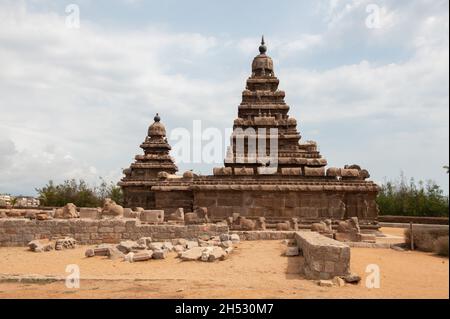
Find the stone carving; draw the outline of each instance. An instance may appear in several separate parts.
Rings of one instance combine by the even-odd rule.
[[[186,225],[200,224],[207,223],[209,222],[208,213],[208,209],[205,207],[197,207],[193,213],[185,213],[184,217],[184,221]]]
[[[363,169],[359,171],[359,175],[360,179],[364,180],[370,178],[370,173],[367,171],[369,170]]]
[[[336,240],[345,242],[347,241],[354,242],[358,242],[362,240],[360,229],[359,222],[357,217],[353,217],[345,221],[340,221],[338,224],[337,231],[335,235]]]
[[[104,205],[102,209],[101,216],[104,217],[119,217],[123,216],[123,207],[117,204],[116,203],[116,202],[108,198],[106,199],[105,200]]]
[[[123,213],[124,218],[139,218],[140,212],[136,211],[134,211],[130,208],[124,208],[124,215]]]
[[[168,220],[172,221],[183,222],[184,222],[184,209],[182,208],[178,208],[174,213],[170,214]]]
[[[322,234],[329,234],[333,233],[332,226],[332,222],[329,218],[325,220],[318,223],[313,223],[311,226],[311,231],[318,232]]]
[[[299,222],[298,218],[292,218],[291,221],[293,226],[293,230],[297,231],[299,230],[299,226],[298,222]]]
[[[344,166],[344,170],[351,170],[351,173],[349,171],[348,174],[351,174],[353,175],[348,177],[359,177],[359,179],[364,180],[370,178],[370,174],[369,173],[366,169],[362,169],[359,165],[354,164],[352,165],[346,165]],[[357,175],[356,173],[357,170]]]
[[[255,230],[256,226],[256,223],[253,221],[244,217],[240,216],[237,219],[238,224],[242,230]]]
[[[257,221],[256,222],[256,229],[261,230],[266,230],[266,221],[265,217],[258,217]]]
[[[291,223],[288,221],[281,223],[277,223],[276,228],[279,231],[287,231],[291,230]]]
[[[360,233],[360,229],[359,222],[357,217],[353,217],[345,221],[341,221],[338,223],[337,232],[344,233]]]
[[[194,177],[194,173],[191,171],[187,171],[183,173],[183,178],[188,180],[192,180]]]
[[[194,211],[197,216],[202,222],[207,223],[209,222],[208,211],[209,210],[205,207],[199,207],[195,208],[195,211]]]
[[[59,209],[56,210],[54,218],[63,219],[67,219],[78,218],[79,216],[77,211],[77,207],[72,203],[67,203],[63,208]]]
[[[170,174],[164,171],[159,172],[157,174],[157,178],[161,180],[165,180],[169,179],[170,175]]]
[[[349,178],[358,178],[359,176],[359,171],[356,169],[341,169],[341,175],[344,179],[345,177]]]

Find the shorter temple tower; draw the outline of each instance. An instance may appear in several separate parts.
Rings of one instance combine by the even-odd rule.
[[[122,172],[126,175],[119,183],[123,190],[124,194],[125,207],[134,207],[153,208],[155,205],[154,195],[150,188],[158,182],[158,175],[161,171],[170,174],[175,174],[178,169],[169,153],[171,149],[166,137],[166,131],[165,127],[161,122],[159,114],[154,117],[154,123],[149,127],[147,136],[145,140],[140,146],[144,151],[144,155],[135,155],[135,162],[128,168]]]

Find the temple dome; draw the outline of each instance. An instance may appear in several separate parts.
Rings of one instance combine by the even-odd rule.
[[[256,76],[265,76],[267,75],[272,76],[274,72],[273,61],[270,57],[266,55],[267,49],[266,45],[265,44],[264,37],[263,37],[261,42],[261,46],[259,48],[260,54],[254,58],[252,65],[252,74]]]
[[[289,117],[287,121],[288,125],[295,126],[297,125],[297,120],[295,118],[291,117]]]
[[[157,113],[154,119],[154,123],[149,127],[148,134],[150,137],[157,136],[166,136],[166,131],[165,127],[160,121],[159,113],[158,115]]]

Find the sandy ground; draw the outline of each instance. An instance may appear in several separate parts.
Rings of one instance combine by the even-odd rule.
[[[298,273],[304,258],[282,256],[285,246],[279,241],[260,241],[256,242],[242,242],[229,259],[217,263],[182,262],[172,254],[165,260],[152,260],[147,262],[130,264],[119,260],[110,260],[104,257],[84,258],[85,247],[58,252],[32,253],[23,248],[0,248],[0,274],[17,275],[32,274],[62,276],[66,276],[65,268],[69,264],[78,264],[81,272],[81,285],[79,289],[68,289],[63,282],[33,284],[0,282],[0,298],[195,298],[449,298],[449,260],[428,253],[418,252],[400,252],[390,249],[352,248],[351,266],[353,271],[359,274],[363,279],[359,285],[348,285],[344,287],[322,288],[313,281],[306,280]],[[368,264],[378,264],[381,274],[381,286],[378,290],[365,288],[366,268]],[[388,240],[400,241],[404,230],[384,229]]]

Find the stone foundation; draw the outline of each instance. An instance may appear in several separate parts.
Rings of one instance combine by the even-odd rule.
[[[223,233],[228,233],[228,226],[224,225],[209,224],[199,225],[170,225],[166,224],[160,225],[141,224],[139,220],[133,219],[99,220],[77,219],[66,220],[58,219],[42,221],[23,219],[0,219],[0,247],[17,246],[25,246],[31,241],[35,239],[53,239],[66,236],[75,238],[79,244],[86,245],[105,243],[118,243],[123,240],[137,240],[142,237],[151,237],[156,241],[173,239],[177,238],[194,239],[201,235],[206,234],[213,236],[219,235]]]
[[[299,247],[303,253],[304,259],[304,263],[302,271],[305,275],[307,279],[321,279],[325,280],[334,278],[336,276],[347,276],[350,272],[350,248],[349,246],[337,241],[326,237],[314,232],[305,232],[301,231],[295,233],[295,238]]]

